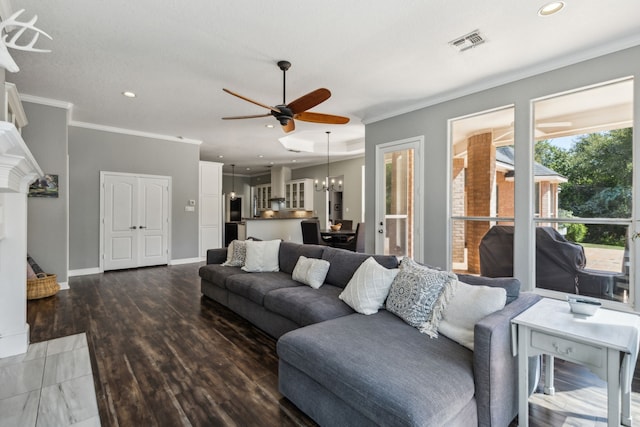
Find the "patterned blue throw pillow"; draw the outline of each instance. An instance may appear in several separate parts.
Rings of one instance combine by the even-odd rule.
[[[453,283],[457,282],[457,277],[454,273],[437,270],[421,265],[409,258],[403,258],[398,273],[392,283],[386,303],[386,309],[401,318],[407,323],[433,338],[437,337],[437,328],[445,307],[453,292]]]

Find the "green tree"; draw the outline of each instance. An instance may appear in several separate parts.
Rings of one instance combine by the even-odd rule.
[[[548,141],[541,141],[535,145],[535,160],[566,177],[569,181],[560,185],[559,208],[572,212],[576,217],[591,218],[627,218],[631,217],[632,195],[632,127],[618,130],[581,135],[574,140],[574,144],[568,151],[555,146]],[[596,243],[615,244],[623,244],[626,237],[626,226],[590,225],[584,241]]]
[[[534,157],[535,161],[555,171],[564,176],[567,174],[570,168],[570,155],[568,151],[552,144],[549,140],[543,140],[536,143],[534,149]]]
[[[562,186],[561,205],[570,206],[575,215],[580,217],[627,218],[631,216],[632,198],[632,128],[585,135],[578,137],[571,151],[571,168],[567,176],[570,181]],[[593,225],[589,227],[585,242],[623,245],[626,238],[626,226]]]

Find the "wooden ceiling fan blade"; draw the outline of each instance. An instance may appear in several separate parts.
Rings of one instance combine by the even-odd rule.
[[[282,112],[280,110],[274,107],[264,104],[241,95],[223,87],[223,91],[239,98],[246,101],[262,107],[270,110],[274,112],[278,113]]]
[[[266,114],[254,115],[237,116],[225,117],[221,118],[224,120],[246,119],[255,118],[269,117],[273,116],[269,113]]]
[[[289,119],[286,125],[282,125],[282,128],[285,133],[288,133],[294,130],[295,130],[295,123],[293,119]]]
[[[331,92],[325,88],[319,88],[289,103],[287,106],[292,112],[294,114],[301,113],[316,106],[317,105],[325,101],[331,96]]]
[[[332,115],[320,113],[308,112],[304,112],[295,115],[294,118],[300,120],[308,122],[320,123],[331,124],[347,124],[350,120],[348,117]]]

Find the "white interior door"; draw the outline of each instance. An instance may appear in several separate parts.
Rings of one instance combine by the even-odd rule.
[[[127,176],[105,175],[103,183],[104,214],[103,219],[104,251],[103,255],[104,263],[104,270],[132,268],[137,266],[138,248],[138,211],[138,186],[137,177]]]
[[[140,225],[138,225],[139,244],[138,265],[143,266],[166,264],[168,263],[168,190],[169,183],[167,178],[139,178],[139,185],[140,195],[138,199]]]
[[[102,187],[101,201],[102,207],[102,225],[101,240],[103,248],[102,259],[102,270],[110,270],[167,264],[169,260],[170,210],[170,177],[139,176],[130,174],[101,173]]]

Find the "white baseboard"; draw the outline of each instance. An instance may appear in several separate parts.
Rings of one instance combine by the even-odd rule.
[[[170,261],[169,265],[177,265],[195,263],[201,262],[206,260],[206,258],[203,258],[198,257],[194,258],[176,259]]]
[[[69,289],[69,285],[68,282],[58,282],[58,283],[60,286],[60,290],[67,290]]]
[[[80,276],[103,273],[102,272],[99,268],[88,268],[84,269],[70,270],[68,272],[68,277]]]
[[[29,345],[29,325],[25,324],[24,329],[17,331],[11,331],[0,336],[0,358],[8,357],[26,353]]]

